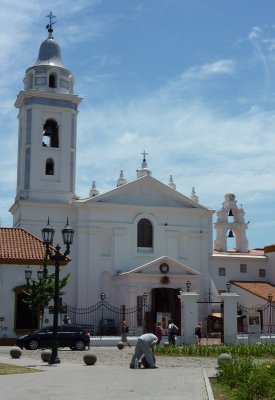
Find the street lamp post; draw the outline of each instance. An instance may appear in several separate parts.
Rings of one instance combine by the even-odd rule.
[[[268,296],[269,308],[269,316],[268,333],[271,334],[272,332],[272,303],[273,297],[271,293],[270,292]]]
[[[145,292],[142,296],[143,304],[143,330],[145,334],[146,332],[146,305],[147,295]]]
[[[61,247],[58,243],[55,247],[55,252],[53,253],[50,247],[53,243],[53,239],[55,231],[51,226],[48,217],[48,222],[46,227],[42,231],[43,242],[46,247],[46,252],[50,260],[54,261],[55,265],[54,298],[54,306],[53,329],[53,338],[52,353],[50,358],[48,362],[50,364],[57,364],[61,362],[58,356],[58,323],[59,301],[59,274],[60,262],[66,259],[70,252],[70,247],[73,242],[74,230],[70,227],[68,223],[68,218],[66,225],[62,231],[62,236],[64,244],[67,247],[63,255],[60,251]]]

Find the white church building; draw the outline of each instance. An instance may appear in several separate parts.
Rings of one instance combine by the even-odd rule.
[[[256,250],[249,250],[244,208],[239,207],[234,193],[226,194],[220,210],[213,221],[215,211],[200,204],[193,188],[191,195],[185,195],[177,191],[171,175],[168,184],[156,180],[148,166],[145,151],[134,181],[127,182],[122,170],[114,184],[114,188],[104,193],[99,192],[94,181],[88,197],[80,199],[75,193],[77,126],[78,106],[82,99],[74,93],[74,75],[63,65],[60,48],[53,36],[52,24],[50,23],[46,40],[41,44],[37,61],[26,70],[23,90],[18,94],[15,105],[18,110],[18,152],[16,198],[10,209],[13,217],[13,228],[0,228],[0,339],[13,338],[29,327],[23,325],[24,317],[18,295],[25,287],[24,271],[28,265],[38,269],[43,262],[43,246],[41,231],[45,226],[49,217],[51,226],[56,230],[54,242],[62,244],[61,231],[67,219],[75,231],[70,257],[71,261],[61,270],[61,274],[70,273],[70,280],[62,301],[75,309],[85,309],[103,300],[100,295],[104,292],[104,302],[115,308],[136,309],[146,315],[129,322],[130,327],[152,330],[158,320],[166,326],[169,319],[175,320],[183,336],[187,328],[184,313],[189,307],[185,302],[188,293],[196,294],[196,311],[192,318],[202,321],[204,335],[219,334],[223,330],[220,322],[223,317],[223,294],[230,293],[236,297],[238,305],[234,314],[237,326],[236,332],[275,332],[274,306],[275,294],[275,245]],[[234,238],[235,247],[228,250],[228,238]],[[7,249],[10,245],[16,252],[10,255]],[[51,323],[51,316],[46,314],[47,322]],[[213,222],[215,229],[215,238],[213,238]]]

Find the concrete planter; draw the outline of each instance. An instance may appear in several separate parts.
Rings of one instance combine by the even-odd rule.
[[[50,357],[51,357],[52,351],[49,349],[45,349],[47,350],[43,350],[41,353],[41,358],[43,362],[48,362]]]
[[[232,361],[232,357],[230,354],[226,353],[223,353],[218,356],[218,364],[220,368],[224,363],[226,363]]]
[[[93,353],[89,352],[85,354],[84,353],[83,360],[86,365],[93,365],[95,364],[97,360],[97,356]]]
[[[117,347],[120,351],[121,350],[124,348],[124,343],[120,341],[117,343]]]
[[[12,349],[11,347],[10,354],[11,358],[17,359],[21,357],[22,356],[22,352],[21,348],[20,348],[16,346],[15,345]]]

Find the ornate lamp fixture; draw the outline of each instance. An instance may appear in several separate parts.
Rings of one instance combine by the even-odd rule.
[[[191,287],[191,281],[189,280],[185,282],[187,283],[186,284],[187,292],[189,292]]]

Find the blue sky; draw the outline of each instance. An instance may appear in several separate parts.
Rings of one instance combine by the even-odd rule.
[[[147,161],[154,177],[166,184],[172,174],[178,191],[190,197],[193,186],[203,206],[219,210],[226,194],[233,191],[246,212],[246,220],[250,222],[247,234],[250,248],[261,247],[275,241],[275,0],[85,0],[73,1],[59,0],[51,1],[30,0],[23,2],[18,0],[0,1],[1,10],[0,55],[0,91],[2,95],[0,106],[0,159],[2,172],[0,176],[0,216],[3,226],[12,226],[12,219],[8,211],[15,198],[17,150],[17,111],[14,107],[16,96],[22,89],[25,70],[36,62],[40,44],[47,36],[45,26],[48,22],[45,17],[51,10],[57,17],[53,35],[61,47],[63,63],[76,77],[75,93],[84,99],[79,107],[76,192],[80,196],[87,197],[94,179],[100,192],[114,188],[121,168],[128,182],[134,180],[142,159],[141,153],[144,149],[148,152]]]

